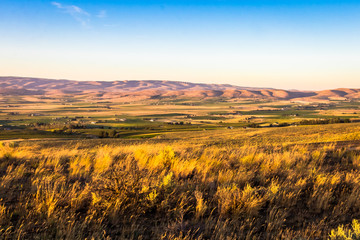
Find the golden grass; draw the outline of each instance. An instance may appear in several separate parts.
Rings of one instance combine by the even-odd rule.
[[[87,140],[78,142],[28,143],[14,144],[8,143],[0,145],[0,239],[234,239],[357,239],[360,231],[359,222],[351,220],[360,218],[360,154],[358,150],[334,143],[313,145],[301,143],[314,139],[314,128],[289,128],[276,132],[265,130],[233,131],[230,139],[227,131],[213,131],[177,141],[116,141],[112,142]],[[356,134],[359,125],[353,125],[352,129],[341,129],[336,126],[317,128],[332,139],[342,139],[349,134]],[[251,136],[252,142],[245,140]]]

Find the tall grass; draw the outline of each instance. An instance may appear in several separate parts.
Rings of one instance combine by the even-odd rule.
[[[206,140],[153,141],[123,142],[95,146],[91,140],[72,144],[62,143],[52,144],[5,144],[0,147],[0,239],[233,239],[283,239],[319,238],[346,239],[358,237],[359,225],[355,219],[360,219],[360,155],[359,151],[345,147],[337,147],[331,143],[323,145],[285,144],[288,134],[270,144],[260,132],[254,139],[255,144],[243,142],[229,142],[225,144],[217,144],[216,133],[209,133]]]

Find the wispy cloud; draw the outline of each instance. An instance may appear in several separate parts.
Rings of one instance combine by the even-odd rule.
[[[66,13],[72,16],[75,20],[79,22],[82,26],[87,27],[89,26],[90,18],[91,15],[87,12],[79,7],[74,5],[64,5],[58,2],[52,2],[50,3],[59,9],[61,9]],[[106,12],[105,13],[106,15]]]
[[[106,10],[103,10],[99,11],[99,12],[96,16],[99,18],[103,18],[107,17],[107,13]]]

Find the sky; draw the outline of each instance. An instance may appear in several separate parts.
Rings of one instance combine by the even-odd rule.
[[[0,76],[17,76],[61,79],[110,81],[115,80],[170,80],[203,83],[222,83],[253,87],[266,87],[286,89],[316,90],[345,87],[350,88],[360,88],[360,0],[320,0],[316,1],[304,0],[165,0],[94,0],[90,1],[78,0],[56,0],[52,1],[28,0],[0,0]]]

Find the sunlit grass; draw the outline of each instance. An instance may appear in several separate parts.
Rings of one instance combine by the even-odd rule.
[[[313,239],[317,238],[356,239],[359,229],[357,221],[351,221],[359,218],[360,206],[360,154],[354,145],[338,145],[324,138],[357,140],[358,124],[344,130],[335,125],[331,126],[292,128],[278,130],[255,129],[236,131],[214,131],[188,134],[175,141],[170,138],[164,141],[146,140],[132,141],[88,140],[69,142],[64,141],[11,143],[0,144],[0,235],[2,239],[211,239]],[[315,142],[322,144],[309,144]]]

